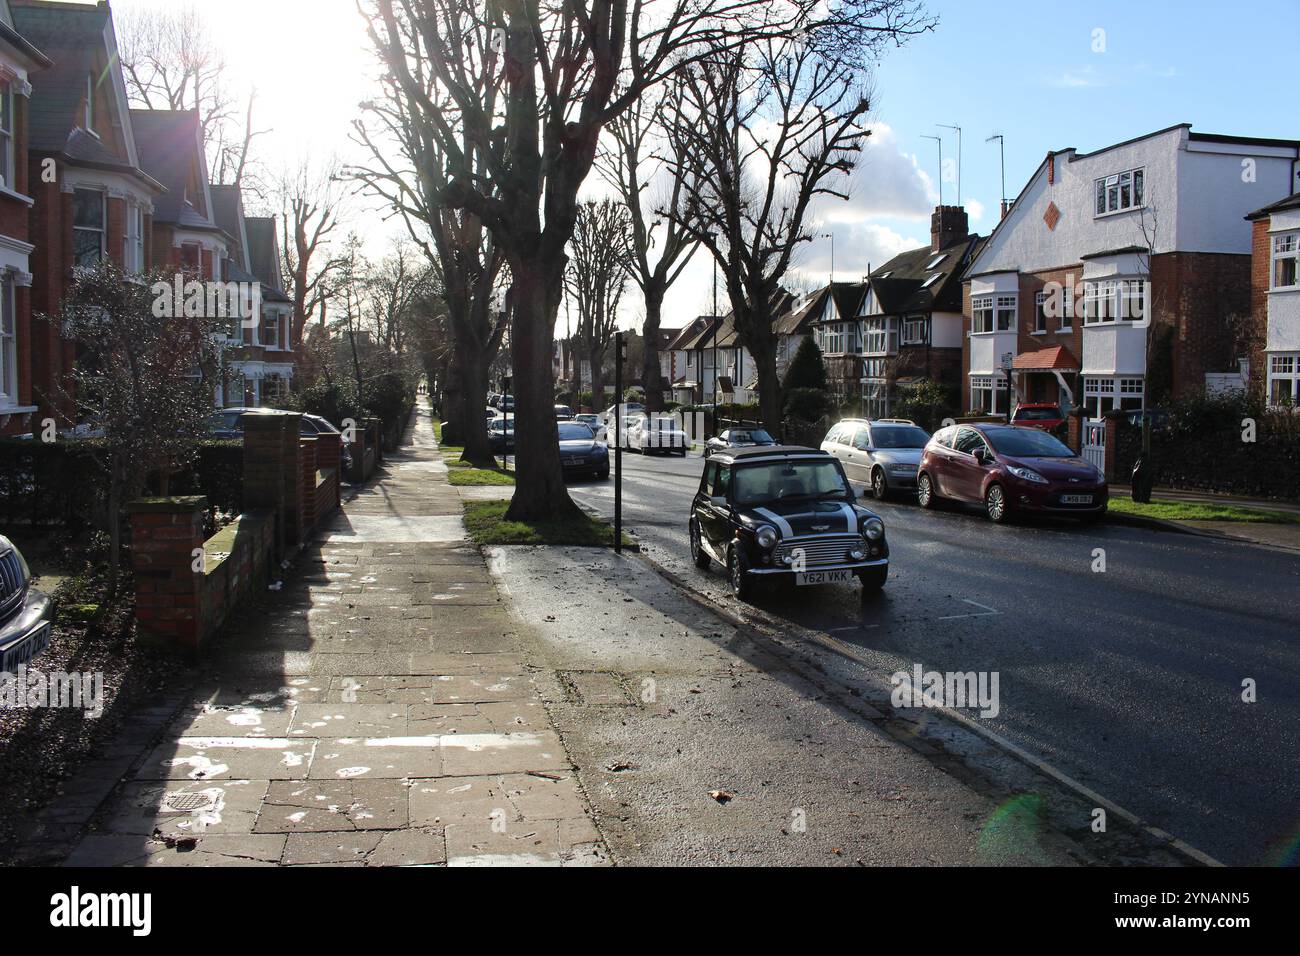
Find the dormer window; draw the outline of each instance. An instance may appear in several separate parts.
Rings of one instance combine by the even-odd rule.
[[[1138,168],[1095,180],[1095,216],[1101,216],[1141,207],[1144,203],[1144,168]]]

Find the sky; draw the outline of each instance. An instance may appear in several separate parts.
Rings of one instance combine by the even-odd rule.
[[[998,144],[986,137],[1004,135],[1006,196],[1013,200],[1048,151],[1074,147],[1086,152],[1186,121],[1201,132],[1300,139],[1295,51],[1300,48],[1300,0],[1261,0],[1229,5],[1206,0],[1068,3],[1051,0],[927,0],[927,9],[940,20],[934,30],[887,52],[876,68],[870,140],[852,177],[850,201],[826,208],[809,232],[834,234],[835,278],[855,279],[899,252],[929,243],[929,217],[942,189],[944,203],[957,203],[957,132],[937,124],[961,125],[961,193],[973,230],[986,235],[996,223],[1001,192]],[[258,124],[273,131],[257,143],[271,165],[332,154],[361,158],[346,140],[359,103],[371,95],[375,70],[354,0],[193,0],[200,13],[210,17],[214,41],[224,51],[233,76],[258,88]],[[712,266],[700,253],[668,294],[663,326],[680,326],[710,308]],[[831,240],[819,238],[801,248],[795,278],[822,284],[831,274]],[[359,212],[355,226],[377,244],[397,229]],[[642,318],[634,289],[629,292],[620,324],[635,328]],[[172,5],[178,0],[113,0],[115,11]],[[941,173],[937,144],[925,135],[940,135],[948,175]]]

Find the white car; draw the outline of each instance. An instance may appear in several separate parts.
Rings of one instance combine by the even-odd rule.
[[[574,420],[587,425],[591,428],[598,442],[607,443],[607,427],[599,415],[592,413],[580,413],[574,416]]]
[[[684,458],[691,444],[689,437],[673,416],[659,417],[646,417],[642,416],[635,419],[627,434],[627,447],[645,454],[652,452],[667,454],[677,453]]]

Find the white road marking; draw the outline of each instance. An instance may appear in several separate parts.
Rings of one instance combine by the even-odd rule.
[[[942,616],[937,618],[937,620],[951,620],[965,618],[987,616],[1000,615],[1001,612],[994,608],[979,603],[969,599],[962,599],[963,602],[978,608],[983,609],[979,612],[972,612],[961,614]]]

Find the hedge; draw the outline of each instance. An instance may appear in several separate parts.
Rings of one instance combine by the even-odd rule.
[[[1249,399],[1238,397],[1193,399],[1170,407],[1170,427],[1152,432],[1152,455],[1155,485],[1178,489],[1300,502],[1300,416],[1287,412],[1265,410]],[[1141,448],[1141,428],[1122,423],[1117,433],[1116,481],[1127,483]],[[1254,442],[1243,440],[1243,421],[1249,419],[1255,422]]]

